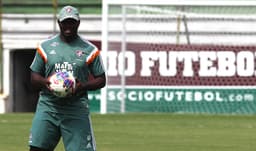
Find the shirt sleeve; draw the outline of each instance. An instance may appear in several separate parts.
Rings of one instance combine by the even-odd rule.
[[[35,72],[40,73],[42,75],[44,75],[44,66],[45,64],[43,59],[39,53],[40,52],[36,51],[33,62],[32,63],[30,66],[30,69]]]
[[[90,72],[95,76],[101,75],[101,74],[105,73],[105,71],[101,56],[100,53],[98,56],[94,58],[94,59],[89,66]]]

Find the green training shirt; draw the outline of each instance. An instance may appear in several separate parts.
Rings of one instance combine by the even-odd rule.
[[[73,73],[73,76],[82,82],[88,81],[89,74],[96,76],[100,75],[105,73],[100,54],[100,51],[93,44],[88,41],[82,39],[80,36],[70,43],[66,43],[61,40],[59,34],[46,40],[39,44],[33,61],[30,67],[31,70],[38,73],[47,78],[51,75],[56,72],[63,71],[67,71]],[[70,113],[82,111],[84,114],[84,108],[88,113],[88,97],[86,92],[79,96],[75,96],[63,98],[56,97],[50,92],[46,89],[42,89],[40,92],[38,106],[37,104],[37,109],[60,113]]]

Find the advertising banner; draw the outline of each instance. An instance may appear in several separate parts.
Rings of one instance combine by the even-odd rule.
[[[234,46],[212,45],[181,45],[163,44],[141,43],[126,43],[126,51],[121,51],[121,43],[109,43],[109,49],[107,53],[107,71],[108,77],[107,100],[107,112],[120,112],[121,109],[127,112],[182,112],[205,113],[256,113],[255,92],[255,86],[256,82],[255,77],[255,66],[256,46]]]

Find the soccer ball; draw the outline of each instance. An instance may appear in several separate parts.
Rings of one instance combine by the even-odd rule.
[[[75,84],[75,79],[71,73],[69,72],[58,72],[56,73],[55,73],[49,77],[49,81],[51,82],[50,86],[53,90],[53,94],[58,97],[65,97],[72,93],[73,89],[74,91],[75,86],[76,82]],[[73,84],[70,88],[64,87],[64,84],[65,80],[70,80],[74,83]]]

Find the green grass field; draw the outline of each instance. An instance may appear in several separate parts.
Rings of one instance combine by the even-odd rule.
[[[255,151],[256,149],[256,116],[224,115],[211,115],[165,114],[151,114],[109,114],[105,115],[93,114],[92,117],[97,144],[98,151]],[[28,151],[27,146],[29,131],[33,114],[29,113],[25,114],[4,114],[0,115],[0,151]],[[61,142],[55,151],[64,151],[63,145]]]

